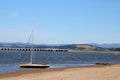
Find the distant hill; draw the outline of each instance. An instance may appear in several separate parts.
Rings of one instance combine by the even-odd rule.
[[[18,48],[18,47],[21,48],[27,46],[27,44],[25,43],[0,43],[0,47],[5,47]]]
[[[35,44],[34,47],[39,48],[54,48],[65,49],[69,49],[82,50],[103,50],[107,48],[120,48],[120,44],[102,44],[92,43],[90,44],[70,44],[58,45],[54,45],[40,44]],[[29,45],[26,43],[2,43],[1,41],[0,46],[1,47],[5,47],[18,48],[30,47],[31,46],[29,43]]]
[[[71,44],[69,45],[62,45],[58,47],[61,49],[68,49],[81,50],[91,50],[96,49],[96,46],[94,46],[87,44]]]
[[[68,49],[81,50],[103,50],[103,48],[91,45],[87,44],[70,44],[66,45],[68,44],[64,45],[45,45],[35,44],[34,47],[37,48],[51,48],[64,49]],[[16,48],[20,48],[31,47],[31,45],[27,45],[26,43],[0,43],[0,47],[7,47]]]
[[[117,44],[113,44],[115,43],[111,44],[102,44],[92,43],[91,45],[100,47],[107,48],[120,48],[120,44],[119,43]]]

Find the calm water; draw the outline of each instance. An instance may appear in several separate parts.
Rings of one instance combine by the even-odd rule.
[[[95,65],[96,62],[106,62],[113,63],[120,62],[120,54],[104,53],[96,53],[88,52],[90,53],[86,52],[42,52],[36,51],[33,56],[33,63],[43,63],[50,64],[50,68],[60,68],[67,67],[80,66],[84,66]],[[28,50],[27,52],[21,51],[0,51],[0,73],[4,72],[8,72],[20,70],[25,70],[20,68],[19,68],[18,64],[21,62],[30,62],[30,53]]]

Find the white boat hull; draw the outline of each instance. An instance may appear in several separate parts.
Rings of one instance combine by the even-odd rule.
[[[19,64],[19,67],[24,68],[48,68],[49,66],[49,64]]]

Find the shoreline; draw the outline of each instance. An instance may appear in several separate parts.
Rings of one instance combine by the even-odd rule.
[[[47,69],[31,69],[23,71],[19,71],[7,73],[0,73],[0,80],[17,80],[15,79],[20,80],[26,79],[31,80],[49,80],[47,79],[52,80],[81,80],[79,79],[84,80],[108,80],[106,79],[115,80],[120,80],[119,73],[120,75],[120,63],[116,63],[118,64],[104,65],[88,66],[81,67],[77,67],[63,68]],[[116,75],[118,78],[119,79],[115,79]]]
[[[111,53],[116,54],[120,54],[120,51],[101,51],[89,50],[68,50],[68,52],[88,52],[101,53]]]
[[[22,71],[26,70],[35,69],[35,68],[21,68],[20,69],[19,64],[1,64],[0,65],[2,65],[1,68],[0,73],[9,73],[18,71]],[[95,64],[93,63],[89,64],[91,63],[86,64],[86,63],[77,64],[79,63],[73,64],[75,63],[71,64],[68,64],[64,63],[66,64],[62,64],[58,63],[60,64],[48,64],[50,65],[49,68],[46,69],[52,69],[65,68],[77,67],[88,66],[95,66]],[[39,67],[38,69],[40,69]],[[7,66],[6,67],[6,65],[7,65]],[[15,66],[17,67],[14,67]],[[36,68],[36,69],[37,69],[38,68]]]

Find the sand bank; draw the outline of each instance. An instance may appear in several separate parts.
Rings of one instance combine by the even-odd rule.
[[[83,67],[69,68],[53,69],[33,69],[25,71],[21,71],[9,73],[0,74],[0,80],[120,80],[120,64],[117,64],[113,65],[101,66],[87,67]]]

